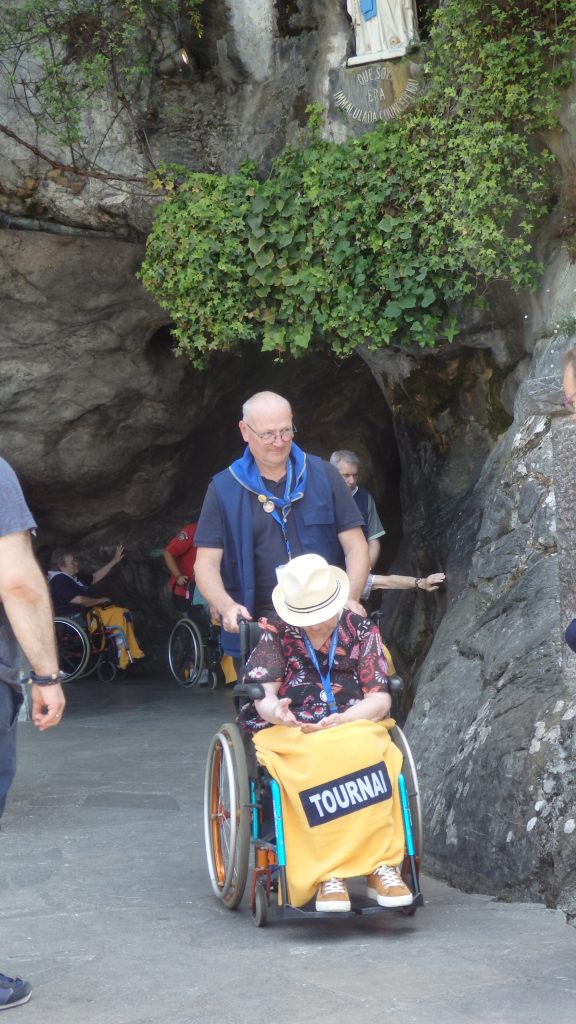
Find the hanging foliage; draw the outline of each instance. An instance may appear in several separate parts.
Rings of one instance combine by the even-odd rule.
[[[288,148],[276,162],[270,177],[260,181],[255,165],[245,165],[233,176],[212,176],[169,167],[153,181],[164,193],[149,239],[140,278],[149,292],[170,313],[178,349],[201,366],[211,351],[234,351],[249,342],[280,354],[298,355],[314,345],[345,356],[363,342],[373,346],[416,343],[426,347],[454,337],[455,325],[446,312],[455,301],[479,301],[489,283],[505,279],[515,288],[530,287],[539,270],[530,253],[537,220],[547,212],[552,158],[533,142],[537,132],[554,126],[560,88],[572,79],[570,55],[576,28],[574,0],[551,2],[516,0],[449,0],[434,15],[427,72],[429,85],[425,100],[402,118],[339,146],[321,140],[319,109],[310,110],[308,145]]]

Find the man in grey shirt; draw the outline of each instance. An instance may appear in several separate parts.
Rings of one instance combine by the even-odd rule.
[[[0,817],[4,810],[6,799],[16,769],[16,722],[23,699],[20,681],[20,648],[25,653],[31,668],[32,721],[42,731],[59,723],[64,709],[65,701],[60,681],[51,603],[46,582],[32,551],[31,533],[35,528],[35,522],[27,506],[15,473],[4,459],[0,459]],[[31,988],[29,983],[0,973],[0,1010],[25,1003],[30,998]]]

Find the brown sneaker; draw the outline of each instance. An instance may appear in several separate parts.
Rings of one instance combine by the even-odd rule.
[[[329,912],[349,912],[352,908],[346,883],[343,879],[335,878],[331,878],[320,883],[317,891],[315,905],[316,911]]]
[[[411,905],[413,898],[412,894],[403,881],[398,868],[381,865],[367,878],[367,894],[368,898],[376,900],[381,907],[399,907]]]

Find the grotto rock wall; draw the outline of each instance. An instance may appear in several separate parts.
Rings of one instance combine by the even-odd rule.
[[[420,574],[442,568],[448,573],[445,594],[432,600],[415,594],[385,596],[386,628],[399,646],[398,661],[411,686],[407,733],[416,754],[422,792],[425,829],[425,862],[428,868],[462,888],[492,892],[502,897],[542,900],[576,915],[576,770],[574,720],[576,716],[576,658],[563,642],[563,631],[576,612],[576,541],[574,511],[576,476],[576,423],[562,411],[561,355],[576,339],[576,267],[559,251],[549,261],[540,292],[516,299],[492,296],[490,321],[478,315],[464,327],[459,346],[422,358],[421,354],[365,353],[393,411],[402,468],[403,539],[395,565]],[[506,308],[507,319],[495,327],[494,310]]]

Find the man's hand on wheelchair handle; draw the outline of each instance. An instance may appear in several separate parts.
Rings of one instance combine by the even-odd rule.
[[[239,620],[244,619],[250,621],[252,620],[252,616],[246,608],[240,604],[232,603],[221,615],[221,620],[223,628],[228,632],[235,633],[239,632]]]
[[[345,607],[355,613],[365,618],[367,614],[365,609],[363,605],[359,602],[350,598],[346,603]]]

